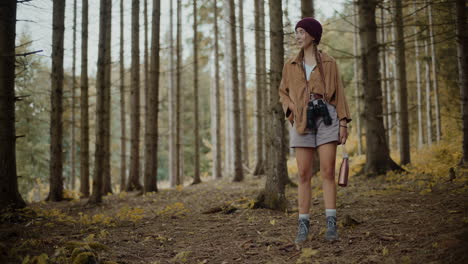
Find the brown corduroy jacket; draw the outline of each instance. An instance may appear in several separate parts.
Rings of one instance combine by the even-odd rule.
[[[286,117],[292,112],[294,115],[294,121],[290,121],[292,125],[296,121],[296,130],[301,134],[305,134],[306,124],[306,114],[309,97],[307,94],[306,80],[302,64],[303,58],[303,49],[296,56],[288,60],[283,67],[282,78],[279,89],[280,100]],[[339,120],[346,119],[347,123],[351,121],[351,117],[345,95],[337,63],[334,58],[323,51],[320,51],[322,61],[325,80],[325,88],[318,67],[312,72],[309,81],[309,91],[318,94],[324,95],[325,100],[336,107],[338,118]]]

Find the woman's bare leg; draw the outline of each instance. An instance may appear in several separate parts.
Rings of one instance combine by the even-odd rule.
[[[324,200],[324,205],[326,209],[336,209],[336,190],[335,173],[336,151],[337,147],[336,142],[333,142],[322,145],[318,147],[318,151],[320,162],[320,173],[322,177],[323,181],[322,186],[323,186]]]
[[[312,167],[315,149],[313,148],[295,148],[296,152],[296,158],[298,170],[298,200],[299,214],[309,214],[311,195],[311,187],[310,187],[312,172]]]

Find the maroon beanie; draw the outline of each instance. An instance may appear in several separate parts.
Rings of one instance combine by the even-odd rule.
[[[298,27],[304,28],[303,29],[316,40],[313,41],[318,45],[320,41],[322,33],[322,27],[319,21],[311,17],[306,17],[301,20],[296,24],[295,29],[296,31]]]

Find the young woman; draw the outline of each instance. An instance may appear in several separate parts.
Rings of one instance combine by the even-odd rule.
[[[337,64],[334,58],[317,48],[322,34],[322,26],[318,21],[312,18],[304,18],[297,23],[295,28],[296,40],[300,50],[296,56],[288,60],[284,65],[279,93],[284,112],[292,126],[290,130],[290,147],[295,148],[299,179],[298,191],[299,223],[298,232],[295,242],[300,245],[307,240],[310,222],[309,215],[311,192],[310,184],[312,173],[312,168],[315,151],[318,152],[320,163],[320,173],[322,177],[327,231],[324,237],[330,241],[338,239],[336,209],[336,198],[335,165],[337,144],[345,144],[347,137],[347,124],[351,119],[342,84]]]

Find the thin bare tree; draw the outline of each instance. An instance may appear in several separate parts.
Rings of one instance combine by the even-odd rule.
[[[262,207],[280,210],[284,210],[287,206],[287,202],[285,194],[285,179],[288,179],[287,172],[285,144],[282,143],[285,136],[284,121],[284,113],[279,98],[278,88],[280,85],[284,60],[284,49],[283,44],[284,38],[282,14],[282,0],[269,0],[270,26],[270,45],[271,49],[270,58],[270,83],[271,85],[269,106],[267,112],[267,127],[269,131],[267,138],[267,142],[271,147],[271,151],[269,155],[270,162],[268,162],[267,176],[264,189],[259,195],[255,204],[256,207]]]
[[[421,74],[421,70],[419,50],[419,39],[418,28],[417,25],[413,26],[413,32],[415,37],[414,41],[415,53],[416,75],[417,102],[418,129],[418,148],[422,147],[424,143],[423,132],[423,128],[422,105],[422,91]],[[416,13],[418,9],[417,8],[417,1],[415,0],[413,2],[413,8],[412,12]]]
[[[124,55],[124,0],[120,0],[120,54],[119,52],[120,63],[119,67],[120,73],[120,108],[121,130],[121,164],[120,173],[120,191],[125,190],[126,184],[126,173],[127,169],[126,149],[126,126],[125,91],[125,78]]]
[[[436,126],[436,141],[439,142],[441,138],[441,126],[440,113],[439,98],[438,79],[437,60],[435,46],[434,26],[432,12],[432,3],[425,0],[427,8],[427,14],[429,21],[429,33],[430,41],[432,69],[434,97],[434,101]]]
[[[169,132],[169,170],[170,186],[175,187],[177,183],[177,159],[176,136],[176,93],[175,76],[174,72],[175,68],[175,51],[174,46],[173,27],[173,1],[171,0],[170,3],[170,27],[169,31],[170,45],[170,68],[169,75],[170,73],[169,98]]]
[[[71,106],[72,110],[71,121],[71,161],[71,168],[70,187],[73,191],[75,188],[75,151],[76,153],[75,144],[75,124],[76,116],[75,112],[76,98],[76,84],[77,86],[76,79],[76,38],[77,16],[77,0],[73,0],[73,24],[72,29],[73,33],[72,48],[72,88],[71,86],[72,94],[72,101]]]
[[[89,5],[88,0],[82,0],[82,11],[81,54],[81,67],[80,84],[81,88],[80,101],[81,117],[80,154],[80,161],[81,165],[80,172],[80,192],[83,197],[89,197],[90,192],[89,179],[89,108],[88,89],[89,91],[88,77],[88,19]]]
[[[198,31],[197,27],[198,22],[197,17],[197,0],[193,0],[193,14],[194,18],[193,27],[193,32],[194,36],[193,43],[194,68],[194,80],[193,78],[194,86],[194,94],[193,98],[194,104],[194,121],[195,127],[194,132],[194,175],[192,184],[196,184],[201,183],[200,174],[200,147],[199,124],[199,104],[198,100],[199,94],[198,89],[199,91],[198,82],[198,71],[199,73],[198,66],[199,62],[198,61]]]
[[[126,187],[126,191],[138,190],[142,189],[139,178],[140,178],[140,142],[139,138],[140,134],[140,66],[139,29],[139,0],[132,0],[132,33],[131,38],[132,44],[131,55],[132,59],[131,66],[131,114],[130,118],[131,124],[131,144],[130,167],[130,173],[128,183]]]
[[[15,45],[17,4],[17,0],[6,0],[0,2],[0,143],[0,161],[2,165],[0,172],[0,211],[10,208],[24,208],[26,205],[19,192],[18,187],[18,180],[16,166],[16,153],[15,114]]]
[[[51,92],[51,111],[50,134],[50,178],[49,182],[50,186],[49,194],[46,200],[53,201],[61,201],[63,198],[63,121],[63,87],[64,71],[63,66],[64,44],[64,35],[65,1],[59,0],[53,0],[52,55]]]
[[[362,144],[361,109],[360,103],[361,101],[361,95],[359,77],[359,54],[358,50],[359,48],[359,44],[358,37],[359,39],[358,22],[358,13],[356,4],[354,2],[353,7],[354,11],[353,22],[354,26],[353,37],[353,53],[354,57],[353,64],[354,81],[355,89],[355,99],[357,112],[356,117],[356,123],[358,142],[358,155],[362,155]]]
[[[108,39],[106,35],[110,33],[107,28],[109,17],[111,15],[108,11],[108,6],[111,5],[111,0],[100,0],[99,31],[98,58],[97,65],[96,88],[97,92],[96,101],[96,120],[95,129],[96,133],[95,150],[93,187],[91,196],[88,203],[101,203],[102,201],[103,182],[105,166],[105,155],[106,125],[105,121],[106,101],[106,74],[107,68],[106,64],[107,54],[106,48],[108,48],[106,42]]]
[[[396,26],[395,34],[396,60],[397,69],[396,74],[396,78],[398,83],[399,93],[399,100],[400,125],[401,127],[399,136],[401,144],[400,153],[400,160],[401,164],[407,164],[411,162],[410,155],[410,137],[409,132],[408,109],[408,98],[406,75],[406,61],[404,36],[403,27],[404,27],[403,20],[402,0],[395,0],[394,3],[395,10],[394,14],[394,18]]]
[[[468,61],[467,57],[468,53],[468,45],[466,14],[466,1],[462,0],[456,0],[457,24],[457,50],[458,58],[459,80],[460,93],[461,105],[461,111],[463,123],[463,144],[462,148],[463,154],[460,163],[465,166],[468,165],[468,84],[467,77]]]
[[[366,163],[364,171],[367,175],[374,176],[385,172],[389,170],[399,169],[400,167],[391,159],[386,139],[382,136],[385,131],[383,124],[381,99],[382,97],[382,91],[380,87],[379,74],[377,30],[375,15],[377,0],[358,0],[360,34],[362,78],[364,91],[363,90],[364,106],[363,117],[366,124]]]
[[[240,62],[240,70],[239,74],[240,84],[240,91],[241,113],[240,111],[241,117],[242,144],[242,154],[243,164],[249,168],[249,152],[248,148],[249,144],[248,129],[248,120],[247,111],[248,113],[247,104],[247,88],[245,56],[244,26],[244,17],[243,13],[244,5],[243,7],[244,0],[239,0],[239,30]]]
[[[158,192],[157,183],[158,157],[158,124],[159,102],[158,95],[159,97],[159,54],[160,46],[159,42],[160,24],[160,0],[153,0],[152,13],[151,49],[150,88],[148,92],[149,97],[148,100],[148,121],[146,125],[146,130],[145,139],[146,143],[145,166],[144,189],[145,192]]]
[[[217,0],[214,0],[214,62],[214,73],[215,71],[214,85],[212,85],[212,89],[215,90],[211,93],[213,102],[212,104],[211,113],[212,119],[211,117],[212,125],[211,134],[213,149],[212,148],[213,158],[213,178],[217,179],[222,177],[221,168],[221,148],[220,113],[220,95],[219,60],[219,51],[218,28],[218,13]]]
[[[264,82],[266,74],[265,65],[265,24],[264,19],[265,15],[264,6],[264,0],[259,0],[254,2],[254,13],[255,35],[255,53],[256,75],[256,107],[255,112],[256,134],[256,163],[254,171],[254,175],[261,175],[265,173],[264,144],[264,102],[265,100],[264,95],[266,88],[266,83]]]
[[[301,0],[301,14],[302,18],[307,17],[314,17],[315,15],[314,5],[314,1],[312,0]]]

